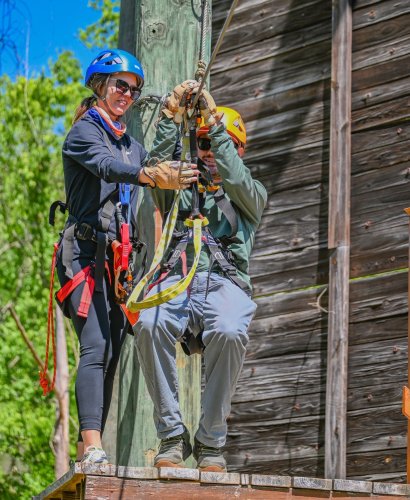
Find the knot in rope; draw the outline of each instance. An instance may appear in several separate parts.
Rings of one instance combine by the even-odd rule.
[[[195,73],[195,79],[199,82],[201,82],[203,79],[205,75],[206,69],[206,64],[203,60],[199,60],[198,63],[197,69]]]

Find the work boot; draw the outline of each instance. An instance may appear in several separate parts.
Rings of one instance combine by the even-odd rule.
[[[190,443],[190,436],[188,430],[186,428],[184,433],[179,435],[161,440],[158,453],[154,459],[154,467],[183,467],[182,462],[190,456],[192,452],[192,447]]]
[[[226,472],[227,468],[226,461],[222,454],[221,448],[216,448],[208,446],[202,443],[195,438],[194,442],[193,455],[197,462],[197,466],[201,471],[218,472]]]

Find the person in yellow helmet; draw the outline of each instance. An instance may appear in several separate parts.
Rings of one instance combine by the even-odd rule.
[[[231,108],[216,107],[210,94],[204,91],[200,99],[201,114],[205,117],[197,132],[198,166],[201,176],[199,208],[201,214],[210,221],[202,235],[202,247],[197,268],[189,289],[168,302],[142,311],[138,322],[134,327],[136,347],[141,366],[154,407],[154,421],[161,444],[153,463],[157,467],[179,467],[193,453],[199,469],[205,471],[226,471],[227,465],[222,452],[227,433],[227,418],[230,412],[231,402],[243,364],[248,336],[248,329],[256,308],[251,298],[251,285],[249,275],[249,259],[255,236],[267,199],[266,190],[260,182],[254,179],[242,159],[247,141],[245,125],[239,113]],[[179,341],[188,354],[199,353],[203,356],[205,384],[201,399],[202,412],[192,447],[189,433],[184,424],[179,405],[175,344]],[[193,192],[189,189],[182,192],[177,229],[171,251],[162,267],[162,274],[152,286],[149,296],[180,281],[192,263],[194,254],[192,240],[184,222],[191,212]],[[180,114],[172,96],[166,101],[158,126],[154,149],[159,157],[166,158],[172,154],[179,132]],[[169,192],[153,189],[155,202],[164,215],[170,210],[173,198]]]
[[[237,153],[240,158],[244,155],[246,143],[246,128],[241,116],[237,111],[231,108],[220,106],[216,108],[216,119],[222,124],[232,140]],[[210,128],[205,122],[203,118],[197,133],[198,155],[200,162],[207,167],[212,178],[215,190],[223,182],[218,171],[213,151],[211,148],[211,140],[208,135]]]
[[[236,146],[244,148],[240,152],[240,156],[243,156],[247,138],[245,125],[239,112],[231,108],[222,106],[218,106],[216,109],[216,117],[224,126],[226,130],[233,140]],[[206,125],[203,118],[197,133],[198,138],[209,133],[209,125]]]

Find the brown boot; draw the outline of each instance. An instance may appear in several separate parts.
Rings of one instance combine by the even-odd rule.
[[[227,472],[227,466],[226,461],[222,454],[221,448],[216,448],[205,445],[199,441],[195,438],[194,442],[193,455],[197,462],[197,467],[202,471],[223,472]]]

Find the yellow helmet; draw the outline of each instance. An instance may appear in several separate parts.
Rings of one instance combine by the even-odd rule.
[[[217,113],[223,113],[223,116],[221,120],[230,136],[241,146],[245,146],[246,142],[246,131],[244,123],[240,114],[235,110],[231,108],[221,106],[217,106]],[[202,120],[197,135],[207,134],[209,130],[209,127],[205,126],[203,119]]]

